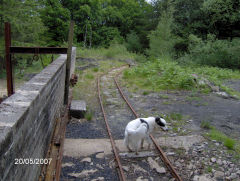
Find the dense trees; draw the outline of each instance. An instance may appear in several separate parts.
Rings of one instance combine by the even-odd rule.
[[[0,40],[1,42],[0,49],[3,50],[3,25],[4,21],[11,21],[12,27],[14,44],[42,44],[50,46],[60,46],[67,41],[67,33],[70,19],[75,20],[75,44],[86,48],[95,47],[108,47],[114,41],[125,45],[129,51],[138,52],[153,56],[160,56],[167,53],[173,57],[178,58],[193,51],[191,41],[189,37],[196,36],[207,45],[209,33],[215,37],[214,41],[221,40],[226,40],[230,44],[233,39],[236,46],[236,38],[240,36],[240,0],[152,0],[150,4],[143,0],[23,0],[0,0]],[[0,57],[4,57],[2,53]]]
[[[19,0],[1,0],[0,7],[0,71],[2,71],[4,63],[3,64],[4,56],[4,22],[10,22],[11,24],[12,38],[12,43],[15,45],[28,45],[39,44],[43,43],[42,40],[42,36],[41,36],[45,29],[45,26],[44,26],[40,17],[39,10],[40,9],[39,2],[35,0],[27,0],[23,1]]]

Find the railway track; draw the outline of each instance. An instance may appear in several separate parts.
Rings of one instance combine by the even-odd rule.
[[[97,88],[99,101],[103,115],[105,123],[110,140],[117,165],[116,167],[118,171],[119,175],[119,179],[123,181],[127,180],[126,176],[124,172],[122,163],[118,150],[114,141],[113,135],[112,135],[108,120],[108,118],[104,107],[101,90],[101,80],[102,76],[99,76],[97,82]],[[181,177],[178,174],[169,160],[166,156],[166,155],[158,144],[157,142],[151,134],[150,136],[159,154],[162,161],[163,162],[164,162],[166,168],[168,169],[172,176],[174,178],[178,181],[182,181]],[[116,71],[120,71],[113,77],[114,82],[121,97],[127,105],[127,106],[131,111],[132,113],[136,118],[139,117],[135,110],[133,108],[133,106],[132,106],[124,95],[122,90],[117,80],[117,76],[122,72],[122,70],[126,68],[126,65],[121,67],[116,69],[116,68],[111,70],[112,72]]]

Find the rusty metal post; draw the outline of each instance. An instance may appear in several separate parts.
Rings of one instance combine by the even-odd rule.
[[[13,67],[11,59],[10,49],[11,43],[11,29],[10,24],[9,22],[5,22],[5,54],[6,66],[7,82],[7,86],[8,96],[12,96],[10,95],[14,94],[14,90],[13,77]]]
[[[68,41],[68,47],[67,56],[66,69],[65,86],[64,104],[65,105],[69,104],[68,103],[69,90],[70,82],[70,76],[71,60],[72,51],[73,35],[74,25],[74,21],[71,21],[69,30]]]

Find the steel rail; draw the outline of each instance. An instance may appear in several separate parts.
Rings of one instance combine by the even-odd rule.
[[[108,123],[105,111],[104,110],[100,93],[100,77],[98,77],[97,82],[97,84],[98,96],[101,108],[101,109],[103,113],[105,123],[108,133],[112,147],[114,153],[118,166],[120,172],[119,173],[120,177],[122,181],[126,181],[126,180],[123,170],[120,160],[118,152],[116,148],[116,146],[113,139],[110,128],[108,124]]]
[[[178,181],[182,181],[181,177],[179,176],[174,168],[167,157],[166,156],[163,151],[157,143],[153,136],[150,133],[150,136],[154,144],[160,153],[162,161],[166,164],[166,166],[169,170],[174,178],[178,180]],[[120,94],[127,104],[137,119],[139,117],[129,102],[124,95],[115,77],[113,78],[116,85],[120,93]]]

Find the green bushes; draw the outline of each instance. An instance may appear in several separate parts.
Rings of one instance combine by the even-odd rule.
[[[189,48],[189,54],[186,55],[180,59],[180,61],[185,62],[189,62],[189,61],[202,65],[216,66],[219,67],[224,68],[239,69],[240,67],[240,50],[239,52],[240,46],[240,39],[235,39],[231,41],[227,40],[216,40],[214,36],[212,35],[208,35],[208,37],[206,41],[204,41],[194,35],[190,35],[189,39],[190,43]]]
[[[126,46],[128,51],[133,52],[140,52],[142,50],[142,46],[140,42],[140,40],[137,34],[135,34],[137,33],[133,31],[132,30],[130,34],[127,34],[126,41]]]

